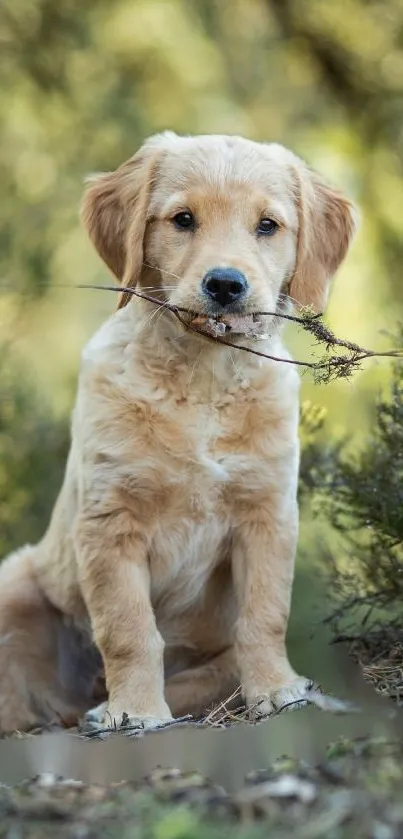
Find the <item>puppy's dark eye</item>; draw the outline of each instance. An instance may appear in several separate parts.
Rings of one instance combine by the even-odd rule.
[[[192,213],[188,211],[183,211],[178,213],[174,216],[172,220],[175,226],[180,229],[195,229],[195,221],[194,217]]]
[[[258,235],[263,235],[270,236],[274,234],[277,230],[279,225],[273,220],[269,218],[262,218],[258,224],[257,231]]]

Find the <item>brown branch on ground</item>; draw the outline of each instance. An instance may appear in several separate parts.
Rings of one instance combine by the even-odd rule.
[[[365,679],[373,686],[377,693],[386,698],[392,699],[399,707],[403,707],[403,626],[391,623],[390,625],[382,624],[371,631],[352,637],[349,647],[349,652],[352,657],[359,665]]]

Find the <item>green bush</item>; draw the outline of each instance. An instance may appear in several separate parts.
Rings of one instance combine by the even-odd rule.
[[[399,362],[393,366],[390,393],[377,401],[371,431],[359,449],[347,440],[327,445],[316,438],[323,419],[315,424],[315,412],[310,408],[301,421],[307,443],[303,452],[301,468],[301,497],[305,499],[309,492],[315,510],[326,516],[340,539],[332,540],[331,589],[337,600],[334,611],[329,620],[333,621],[335,631],[344,638],[353,639],[371,631],[376,627],[392,626],[402,628],[401,605],[403,598],[403,368]]]

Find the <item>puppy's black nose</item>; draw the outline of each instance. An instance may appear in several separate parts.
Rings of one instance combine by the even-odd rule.
[[[214,268],[207,273],[202,282],[202,288],[205,294],[221,306],[225,307],[238,301],[246,292],[248,284],[245,276],[238,270],[231,268]]]

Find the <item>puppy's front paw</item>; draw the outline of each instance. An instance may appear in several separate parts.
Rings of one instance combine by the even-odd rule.
[[[164,703],[159,710],[158,715],[129,713],[110,706],[105,702],[89,711],[85,714],[83,729],[89,732],[95,732],[100,730],[121,731],[132,729],[145,730],[153,730],[163,727],[171,722],[173,718],[167,705]]]
[[[286,710],[294,710],[306,706],[309,701],[309,694],[315,687],[313,681],[305,678],[297,676],[289,682],[271,687],[266,691],[247,695],[247,704],[249,711],[249,716],[251,720],[256,721]]]
[[[85,723],[92,724],[104,725],[105,720],[107,711],[107,702],[103,702],[95,707],[91,709],[85,714],[84,719]]]

